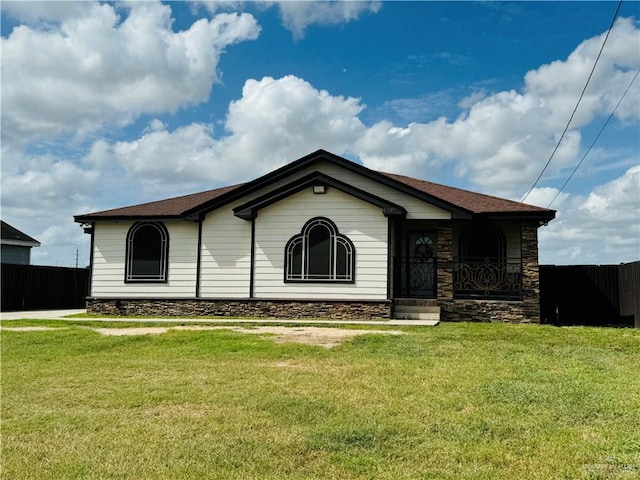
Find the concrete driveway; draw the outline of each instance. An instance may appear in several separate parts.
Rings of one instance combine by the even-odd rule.
[[[5,320],[13,320],[26,318],[45,319],[50,319],[61,318],[69,315],[85,313],[87,309],[67,309],[65,310],[49,310],[27,311],[4,312],[0,312],[0,319]]]

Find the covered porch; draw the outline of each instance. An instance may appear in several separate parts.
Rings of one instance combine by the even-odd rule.
[[[438,272],[452,274],[452,298],[476,298],[500,300],[522,300],[522,260],[519,221],[517,225],[482,221],[460,222],[422,221],[405,220],[395,225],[393,243],[393,298],[411,298],[438,299]]]
[[[491,302],[490,311],[514,310],[526,305],[527,315],[535,317],[538,313],[537,229],[539,225],[536,221],[518,219],[510,220],[492,220],[485,218],[475,218],[471,220],[397,220],[391,230],[391,296],[397,309],[409,304],[414,311],[417,305],[422,305],[425,312],[435,308],[442,309],[442,319],[453,319],[466,320],[487,312],[487,302]]]

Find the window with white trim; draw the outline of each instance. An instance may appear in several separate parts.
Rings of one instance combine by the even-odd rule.
[[[160,222],[141,222],[133,225],[130,229],[127,236],[127,243],[125,277],[125,282],[166,282],[168,266],[168,242],[169,238],[167,228]]]
[[[290,282],[302,281],[309,282],[341,282],[348,283],[354,281],[355,250],[349,238],[339,233],[335,224],[327,218],[317,217],[307,222],[303,227],[300,234],[296,235],[289,240],[285,248],[285,281]]]

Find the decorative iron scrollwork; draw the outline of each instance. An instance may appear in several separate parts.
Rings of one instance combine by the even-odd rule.
[[[435,293],[435,262],[433,258],[415,257],[400,257],[395,259],[395,284],[396,296],[407,297],[432,297]]]
[[[456,261],[454,268],[454,292],[458,297],[471,296],[480,296],[490,298],[518,299],[521,295],[521,284],[522,280],[520,260],[490,259],[479,262],[468,262]]]

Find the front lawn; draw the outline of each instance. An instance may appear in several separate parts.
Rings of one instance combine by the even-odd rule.
[[[1,331],[2,443],[1,476],[7,479],[394,479],[619,479],[640,478],[640,331],[628,329],[567,328],[489,324],[443,324],[434,328],[403,328],[404,335],[369,334],[350,339],[334,348],[271,341],[269,337],[223,330],[207,331],[172,330],[159,335],[103,336],[79,323],[47,321],[56,331]],[[3,328],[19,324],[2,321]]]

